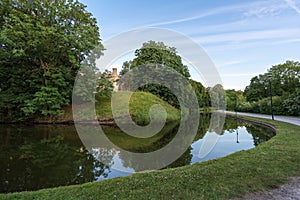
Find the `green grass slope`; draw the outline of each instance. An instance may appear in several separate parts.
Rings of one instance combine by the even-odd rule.
[[[129,103],[129,113],[133,120],[139,124],[146,124],[150,122],[150,118],[149,113],[151,107],[156,104],[160,105],[166,110],[167,114],[167,121],[174,121],[180,119],[180,111],[161,99],[154,95],[150,93],[144,92],[134,92],[131,97],[129,92],[115,92],[114,96],[116,104],[114,105],[117,111],[115,116],[112,115],[111,106],[111,99],[101,99],[96,102],[96,111],[98,119],[118,117],[123,117],[122,113],[118,113],[118,111],[125,107],[125,105]],[[155,113],[157,119],[161,119],[165,116],[162,116],[160,112]]]
[[[113,116],[112,112],[111,103],[111,98],[105,98],[97,99],[95,103],[96,115],[98,119],[103,120],[112,120],[117,117],[129,117],[117,112],[119,108],[123,108],[129,101],[129,111],[130,115],[134,121],[138,124],[144,125],[149,123],[150,119],[149,112],[151,107],[156,104],[162,105],[167,114],[166,119],[167,122],[175,121],[180,119],[180,111],[161,99],[154,95],[150,93],[144,92],[134,92],[131,97],[129,92],[116,92],[114,94],[117,103],[116,106],[117,113]],[[90,112],[95,112],[92,110],[88,110],[88,106],[85,104],[76,106],[76,109],[80,115],[80,119],[85,120],[90,120],[85,116],[90,116]],[[73,119],[72,107],[70,106],[63,109],[64,111],[64,115],[59,117],[55,122],[61,122],[72,121]],[[35,120],[44,122],[50,122],[48,117],[41,117]],[[155,115],[157,119],[162,119],[165,117],[158,111]]]

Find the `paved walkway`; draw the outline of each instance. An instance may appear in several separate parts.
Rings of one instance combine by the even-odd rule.
[[[300,118],[295,117],[279,116],[274,116],[274,120],[285,122],[300,126]],[[258,114],[250,113],[237,112],[238,115],[250,116],[255,117],[268,119],[272,119],[271,115]],[[235,112],[227,111],[224,112],[231,114],[235,114]]]

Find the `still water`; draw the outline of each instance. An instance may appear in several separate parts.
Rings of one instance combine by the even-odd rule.
[[[134,159],[126,155],[124,150],[132,152],[150,152],[160,148],[169,143],[173,138],[178,128],[178,124],[172,123],[165,126],[161,132],[149,139],[138,139],[125,134],[115,127],[102,127],[105,134],[110,140],[121,148],[112,148],[104,144],[87,150],[82,143],[78,135],[74,126],[60,125],[36,125],[32,126],[18,125],[0,125],[0,193],[20,191],[37,190],[43,188],[78,184],[121,176],[125,176],[144,169],[143,161]],[[253,148],[259,144],[270,139],[274,134],[271,130],[248,123],[230,119],[226,119],[223,129],[219,134],[219,140],[209,154],[202,158],[199,153],[205,135],[210,132],[209,128],[210,114],[202,114],[200,123],[197,134],[189,148],[174,162],[165,168],[178,167],[221,157],[228,155],[241,150],[245,150]]]

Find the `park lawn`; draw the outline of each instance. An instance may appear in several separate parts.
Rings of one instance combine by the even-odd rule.
[[[218,159],[178,168],[132,174],[131,176],[105,180],[100,182],[88,183],[81,185],[61,187],[30,192],[25,192],[9,194],[1,194],[0,199],[87,199],[223,199],[241,196],[247,193],[260,191],[277,187],[281,184],[288,182],[290,176],[300,176],[300,150],[299,146],[300,138],[300,127],[282,122],[259,119],[262,121],[272,123],[277,126],[277,135],[267,142],[261,144],[255,148],[250,150],[237,152],[226,157]]]

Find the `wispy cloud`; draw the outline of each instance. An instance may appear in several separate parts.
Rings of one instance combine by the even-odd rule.
[[[298,39],[285,39],[277,41],[272,40],[271,42],[269,41],[253,41],[241,43],[231,44],[224,44],[210,45],[206,47],[206,50],[209,52],[222,52],[230,50],[233,51],[240,50],[244,50],[249,48],[258,47],[265,47],[281,45],[288,44],[293,44],[300,43],[300,38]]]
[[[204,12],[203,13],[198,15],[185,18],[173,20],[161,22],[150,24],[146,26],[160,26],[174,24],[191,21],[207,17],[209,16],[221,14],[230,12],[235,10],[244,9],[250,6],[249,5],[247,2],[247,4],[243,4],[227,6],[214,9]]]
[[[289,7],[296,9],[296,11],[300,13],[300,11],[293,0],[283,0],[289,3],[287,5],[280,0],[267,0],[265,1],[252,2],[248,3],[238,4],[227,6],[221,7],[206,11],[198,15],[196,15],[189,17],[178,19],[160,22],[146,25],[147,26],[160,26],[176,24],[191,21],[200,19],[211,16],[229,13],[234,12],[232,11],[241,13],[241,16],[251,17],[252,16],[260,17],[270,16],[274,16],[280,14],[283,9],[287,9]]]
[[[260,40],[273,39],[284,38],[288,39],[299,38],[300,32],[300,28],[298,28],[293,29],[278,29],[272,30],[252,31],[238,32],[219,34],[209,36],[199,37],[195,39],[201,43],[218,43],[223,42],[238,43],[251,40]]]
[[[271,2],[266,2],[259,4],[253,5],[255,6],[250,7],[244,12],[244,16],[249,17],[255,16],[256,17],[260,18],[269,17],[273,17],[279,15],[283,10],[288,8],[288,6],[280,1],[269,1]]]
[[[287,4],[299,14],[300,14],[300,8],[297,6],[295,1],[293,0],[284,0]]]

